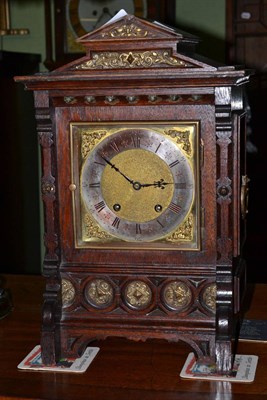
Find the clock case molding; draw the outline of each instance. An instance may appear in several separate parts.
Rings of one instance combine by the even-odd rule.
[[[232,66],[218,66],[196,55],[195,48],[198,40],[193,36],[127,14],[122,19],[91,32],[78,40],[86,47],[86,55],[51,72],[15,78],[16,82],[22,82],[28,90],[34,91],[38,135],[42,151],[42,174],[41,185],[44,208],[46,253],[44,260],[43,273],[46,279],[46,289],[44,295],[41,341],[43,361],[47,364],[52,364],[61,357],[80,355],[91,341],[104,339],[110,336],[124,337],[135,340],[162,339],[185,342],[193,349],[200,363],[208,359],[216,363],[218,371],[227,371],[231,368],[236,332],[242,309],[241,305],[245,286],[245,262],[242,258],[242,246],[244,241],[247,185],[245,158],[245,113],[243,103],[243,85],[249,80],[249,72]],[[178,122],[199,121],[200,250],[184,251],[164,249],[126,248],[111,249],[75,248],[72,206],[70,143],[70,123],[88,122],[107,122]],[[133,306],[134,291],[138,291],[145,304]],[[98,289],[103,290],[104,308],[97,294]]]

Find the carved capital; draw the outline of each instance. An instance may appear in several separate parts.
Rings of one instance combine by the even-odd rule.
[[[40,145],[44,148],[48,148],[52,146],[53,142],[53,136],[52,132],[40,132],[39,135],[39,141]]]

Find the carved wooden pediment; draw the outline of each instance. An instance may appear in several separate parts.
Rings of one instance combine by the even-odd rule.
[[[166,68],[183,70],[204,69],[211,71],[217,69],[212,66],[204,63],[186,54],[191,54],[199,39],[192,35],[184,33],[157,22],[151,22],[139,18],[133,15],[126,14],[114,22],[108,23],[94,31],[87,34],[77,40],[80,43],[85,47],[87,55],[56,70],[55,72],[74,71],[80,72],[94,70],[124,70]],[[183,49],[180,54],[179,49]]]
[[[177,39],[183,40],[183,35],[174,29],[172,28],[157,22],[150,22],[129,14],[127,14],[113,22],[105,24],[101,27],[77,39],[77,41],[85,46],[87,46],[88,41],[101,41],[103,44],[103,41],[118,40],[134,41],[142,39],[153,40],[158,40],[175,39],[177,42]],[[190,35],[189,36],[193,39],[197,40],[197,38]],[[107,42],[104,46],[108,45]]]

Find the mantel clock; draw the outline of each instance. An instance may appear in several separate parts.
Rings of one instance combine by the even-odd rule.
[[[43,272],[47,282],[44,298],[41,341],[43,361],[51,365],[61,357],[81,354],[90,342],[112,336],[124,337],[135,340],[160,339],[185,342],[192,347],[200,363],[208,358],[217,365],[218,371],[228,371],[231,367],[236,322],[239,318],[244,289],[245,265],[242,255],[246,212],[247,182],[245,163],[245,117],[242,88],[249,78],[247,71],[230,66],[215,67],[212,62],[203,62],[194,52],[198,40],[193,36],[125,13],[119,18],[83,36],[78,40],[87,50],[86,55],[49,73],[15,78],[34,92],[38,133],[42,152],[42,176],[41,185],[44,207],[46,251]]]

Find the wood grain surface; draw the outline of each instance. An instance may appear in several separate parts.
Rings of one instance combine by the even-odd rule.
[[[12,313],[0,321],[0,399],[52,399],[73,400],[79,399],[102,400],[136,400],[217,399],[248,399],[255,400],[267,397],[267,343],[258,343],[240,342],[237,353],[242,354],[251,354],[260,356],[255,381],[250,384],[196,381],[181,379],[179,375],[187,356],[191,349],[181,343],[171,344],[165,341],[157,340],[149,340],[145,342],[136,342],[117,338],[91,344],[100,347],[100,351],[86,372],[81,374],[73,374],[20,371],[16,367],[28,353],[40,342],[41,310],[42,295],[45,283],[43,278],[39,276],[2,275],[5,287],[11,290],[14,307]],[[255,286],[249,286],[247,291],[248,307],[246,318],[265,319],[267,314],[267,306],[265,298],[267,286],[262,283]]]

